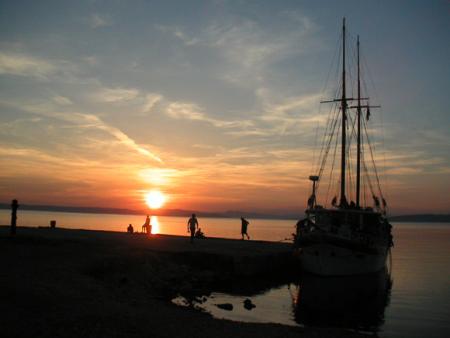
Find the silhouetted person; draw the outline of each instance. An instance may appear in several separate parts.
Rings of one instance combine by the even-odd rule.
[[[11,219],[11,226],[10,231],[11,235],[15,235],[16,233],[16,228],[17,214],[17,210],[19,206],[18,202],[15,198],[13,201],[12,199],[11,210],[12,208]]]
[[[193,243],[194,237],[196,232],[196,228],[198,228],[198,221],[195,214],[192,214],[192,215],[188,221],[187,223],[188,227],[188,233],[189,231],[191,235],[190,238],[191,243]]]
[[[300,220],[296,223],[296,227],[297,233],[301,233],[305,230],[306,226],[307,219],[306,221],[306,219],[302,219]]]
[[[205,238],[203,231],[202,233],[200,226],[195,233],[195,237],[198,238]]]
[[[132,225],[133,224],[129,224],[129,226],[127,228],[127,232],[132,234],[133,232],[134,234],[134,229]]]
[[[152,233],[151,232],[150,219],[149,215],[147,215],[146,218],[145,222],[142,227],[142,231],[143,233],[146,232],[148,234]]]
[[[244,236],[247,236],[247,239],[251,239],[250,238],[247,232],[248,225],[249,223],[245,218],[241,217],[241,230],[242,240],[244,240]]]

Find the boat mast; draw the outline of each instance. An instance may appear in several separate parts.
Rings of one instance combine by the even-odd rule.
[[[342,121],[342,128],[341,151],[341,187],[340,206],[344,208],[347,204],[345,193],[346,163],[346,111],[347,106],[346,91],[346,87],[345,56],[345,16],[343,19],[343,60],[342,83],[342,97],[341,101]]]
[[[357,170],[356,191],[356,207],[359,208],[360,206],[360,173],[361,139],[361,98],[360,75],[360,51],[359,34],[357,37],[357,53],[358,81],[357,86],[358,84],[357,93],[358,97],[357,98],[358,102],[357,107]]]

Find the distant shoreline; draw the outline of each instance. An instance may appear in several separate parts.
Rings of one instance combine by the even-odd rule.
[[[417,214],[415,215],[405,215],[395,216],[389,217],[389,221],[396,222],[405,222],[428,223],[449,223],[450,221],[450,214]]]
[[[266,214],[254,212],[240,211],[208,212],[192,210],[172,209],[162,209],[158,210],[151,210],[151,215],[158,216],[187,217],[194,213],[201,217],[224,218],[239,218],[243,216],[255,219],[266,219],[289,220],[297,220],[304,217],[302,214]],[[32,205],[20,204],[20,210],[39,211],[64,212],[73,213],[105,214],[128,215],[142,215],[149,214],[150,210],[142,210],[124,209],[112,208],[90,207],[53,206],[43,205]],[[5,203],[0,203],[0,210],[10,210],[11,206]]]
[[[195,213],[201,217],[224,218],[239,218],[242,216],[257,219],[299,220],[305,216],[302,214],[267,214],[254,212],[240,211],[210,212],[205,212],[192,210],[172,209],[166,209],[164,210],[152,210],[152,214],[156,216],[162,216],[185,217],[193,213]],[[41,211],[66,212],[73,213],[105,214],[128,215],[144,215],[150,213],[146,210],[120,209],[114,208],[88,207],[54,206],[42,205],[27,205],[25,204],[20,206],[20,210]],[[397,222],[437,223],[450,223],[450,214],[413,214],[407,215],[390,216],[388,221]],[[10,205],[5,203],[0,203],[0,209],[6,210],[10,210]]]

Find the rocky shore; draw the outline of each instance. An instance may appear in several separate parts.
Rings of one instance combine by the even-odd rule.
[[[206,294],[210,291],[236,282],[236,277],[242,283],[256,277],[263,282],[276,283],[272,278],[276,269],[286,270],[276,262],[287,250],[283,244],[212,239],[200,240],[191,245],[186,237],[170,236],[157,236],[148,239],[145,235],[95,231],[29,228],[19,228],[16,236],[10,237],[8,227],[0,227],[0,288],[2,296],[0,304],[2,336],[7,337],[232,337],[356,337],[361,335],[346,330],[291,327],[273,324],[249,324],[215,319],[208,315],[191,309],[178,307],[171,303],[170,299],[178,294],[189,295]],[[259,271],[251,271],[252,265],[258,266],[262,260],[266,262],[266,276],[262,277]],[[277,278],[290,278],[277,273]]]

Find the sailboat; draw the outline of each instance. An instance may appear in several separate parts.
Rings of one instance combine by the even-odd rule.
[[[369,171],[364,158],[368,154],[372,157],[371,162],[376,165],[366,127],[367,122],[362,116],[364,110],[368,119],[371,108],[379,108],[369,104],[369,98],[361,96],[360,48],[359,35],[357,39],[357,97],[348,97],[346,91],[346,30],[344,17],[342,28],[342,76],[337,98],[320,102],[335,104],[335,114],[330,114],[328,128],[325,135],[317,173],[309,177],[312,183],[312,193],[307,202],[306,217],[297,223],[294,244],[302,270],[323,276],[337,276],[365,274],[379,271],[386,267],[387,256],[393,243],[392,228],[386,217],[387,203],[382,193],[377,170]],[[334,180],[332,168],[329,175],[325,175],[327,158],[334,143],[334,154],[336,154],[340,138],[340,175],[336,175],[337,191],[329,206],[320,205],[317,196],[319,185],[324,176]],[[349,157],[356,147],[356,179],[349,175],[354,164]],[[364,195],[361,190],[362,170],[364,177]],[[367,205],[366,195],[371,194],[371,206]],[[355,201],[349,200],[348,196],[353,196]],[[356,145],[351,143],[356,137]],[[369,147],[369,151],[364,151],[364,147]],[[374,180],[378,187],[372,186]],[[354,187],[354,193],[349,190]]]

